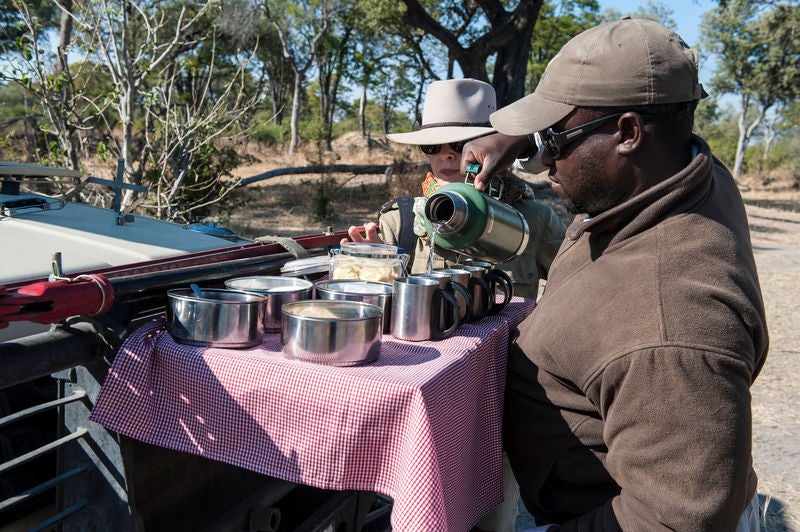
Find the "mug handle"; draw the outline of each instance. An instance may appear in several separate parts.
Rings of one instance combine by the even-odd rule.
[[[472,316],[474,320],[478,320],[486,316],[489,312],[494,304],[494,292],[488,283],[483,279],[475,277],[471,277],[469,282],[471,290],[476,283],[482,288],[483,298],[485,300],[482,305],[483,311]]]
[[[404,272],[406,270],[411,256],[405,253],[403,253],[398,255],[398,257],[401,261]]]
[[[459,283],[455,281],[450,281],[450,287],[455,291],[457,291],[462,294],[465,299],[466,303],[466,310],[464,316],[461,321],[463,323],[470,322],[472,319],[472,306],[473,300],[471,292],[465,287]]]
[[[448,291],[438,288],[434,294],[434,300],[431,325],[432,339],[443,339],[450,336],[460,324],[460,306],[454,294]],[[449,305],[452,321],[451,325],[442,331],[439,328],[438,318],[441,314],[441,307],[445,302]]]
[[[493,289],[491,290],[492,296],[494,296],[494,288],[498,286],[503,293],[503,301],[500,303],[496,303],[493,297],[492,298],[488,314],[493,315],[498,313],[506,306],[513,296],[513,283],[509,275],[503,270],[493,268],[491,271],[489,271],[486,277]]]

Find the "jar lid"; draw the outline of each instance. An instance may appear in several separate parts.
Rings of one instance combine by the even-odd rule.
[[[287,262],[281,267],[281,274],[289,276],[299,276],[316,273],[328,272],[329,268],[329,255],[322,255],[295,260]]]
[[[340,244],[340,253],[346,255],[367,258],[398,258],[398,250],[397,246],[387,244],[383,244],[360,242],[345,242]]]

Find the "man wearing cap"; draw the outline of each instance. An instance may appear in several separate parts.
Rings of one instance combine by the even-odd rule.
[[[481,183],[526,143],[525,136],[537,132],[546,148],[541,159],[548,168],[553,187],[576,216],[549,271],[548,283],[533,314],[519,326],[519,337],[511,347],[504,418],[504,443],[525,504],[539,524],[567,530],[758,530],[757,479],[752,465],[750,387],[765,361],[768,345],[765,315],[744,206],[735,182],[702,139],[692,134],[695,104],[706,95],[698,81],[696,53],[679,36],[655,22],[628,18],[591,28],[569,41],[549,64],[535,92],[491,115],[491,123],[501,134],[471,142],[464,149],[462,162],[482,161]]]

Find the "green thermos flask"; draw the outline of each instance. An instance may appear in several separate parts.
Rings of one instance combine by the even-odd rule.
[[[527,222],[521,213],[509,205],[476,189],[470,183],[448,183],[437,190],[427,199],[424,210],[426,228],[431,236],[436,229],[435,245],[471,258],[496,264],[506,262],[521,254],[528,244],[530,228]]]

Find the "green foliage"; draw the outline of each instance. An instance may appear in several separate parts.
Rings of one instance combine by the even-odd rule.
[[[607,8],[599,12],[598,2],[590,0],[576,1],[560,1],[555,7],[549,2],[544,3],[533,44],[536,60],[528,68],[530,91],[533,91],[544,70],[546,63],[568,40],[584,30],[601,23],[617,20],[624,15],[657,21],[669,28],[676,28],[677,24],[673,19],[674,13],[669,5],[658,1],[648,0],[646,5],[633,11],[626,9],[622,11],[614,8]]]
[[[800,24],[800,8],[784,3],[778,3],[765,11],[763,2],[743,0],[730,1],[727,9],[713,9],[704,15],[702,43],[706,49],[717,54],[717,70],[712,81],[712,87],[718,94],[729,93],[751,97],[763,106],[769,107],[779,102],[787,102],[797,98],[800,82],[800,38],[797,29]]]
[[[800,183],[800,101],[796,100],[790,104],[779,108],[775,116],[769,121],[775,135],[775,140],[764,158],[763,153],[763,143],[759,147],[761,158],[758,163],[763,172],[770,172],[778,169],[786,171],[795,176],[796,183]]]
[[[763,171],[768,172],[780,169],[788,172],[794,176],[796,182],[800,183],[800,136],[795,134],[776,144],[774,148],[768,153],[767,158],[763,165]]]
[[[28,31],[21,15],[14,2],[5,1],[0,3],[0,55],[5,55],[11,49],[18,48]],[[35,27],[44,31],[57,26],[60,12],[56,3],[49,0],[27,0],[23,5],[29,12],[34,22]]]
[[[360,0],[356,2],[359,11],[363,15],[358,19],[365,33],[369,33],[378,34],[387,32],[397,34],[409,31],[403,23],[402,18],[406,10],[402,2],[395,0]]]
[[[800,89],[800,38],[796,29],[800,26],[800,9],[790,2],[768,1],[730,0],[725,8],[715,8],[704,14],[702,43],[707,50],[716,53],[717,70],[712,80],[712,92],[719,94],[734,94],[740,103],[736,155],[732,171],[735,178],[747,170],[746,163],[754,159],[746,153],[748,146],[758,133],[757,127],[763,127],[763,119],[777,106],[790,104],[797,100]]]
[[[604,22],[617,20],[624,15],[629,15],[634,18],[646,19],[656,21],[670,29],[675,30],[677,25],[674,19],[674,10],[667,4],[652,0],[648,0],[645,6],[641,7],[634,11],[626,10],[623,12],[613,8],[604,9],[600,17],[600,21]]]
[[[250,138],[255,141],[266,146],[280,146],[284,144],[288,138],[289,134],[289,125],[285,123],[283,124],[277,124],[269,117],[256,115],[254,118],[255,123],[250,130]]]
[[[14,148],[13,143],[14,131],[12,130],[4,135],[0,135],[0,160],[9,161],[14,160],[16,156],[16,152]]]
[[[733,165],[735,160],[738,131],[736,112],[730,107],[720,108],[716,101],[709,99],[701,100],[695,115],[695,124],[694,131],[708,143],[714,155],[730,169]]]
[[[314,116],[300,123],[300,127],[303,134],[303,138],[317,147],[318,151],[321,149],[325,139],[325,127],[319,117]]]
[[[599,23],[599,3],[595,0],[560,0],[556,2],[546,1],[543,5],[534,32],[531,47],[531,58],[529,62],[527,71],[528,75],[527,92],[533,92],[547,64],[550,60],[568,40],[585,30]]]
[[[0,85],[0,99],[3,103],[0,107],[0,123],[6,126],[10,125],[17,121],[22,120],[29,116],[39,115],[41,113],[38,100],[34,98],[21,86],[15,83],[4,83]]]
[[[104,162],[110,161],[113,155],[111,151],[108,147],[106,143],[101,140],[97,143],[95,155],[99,161]]]

